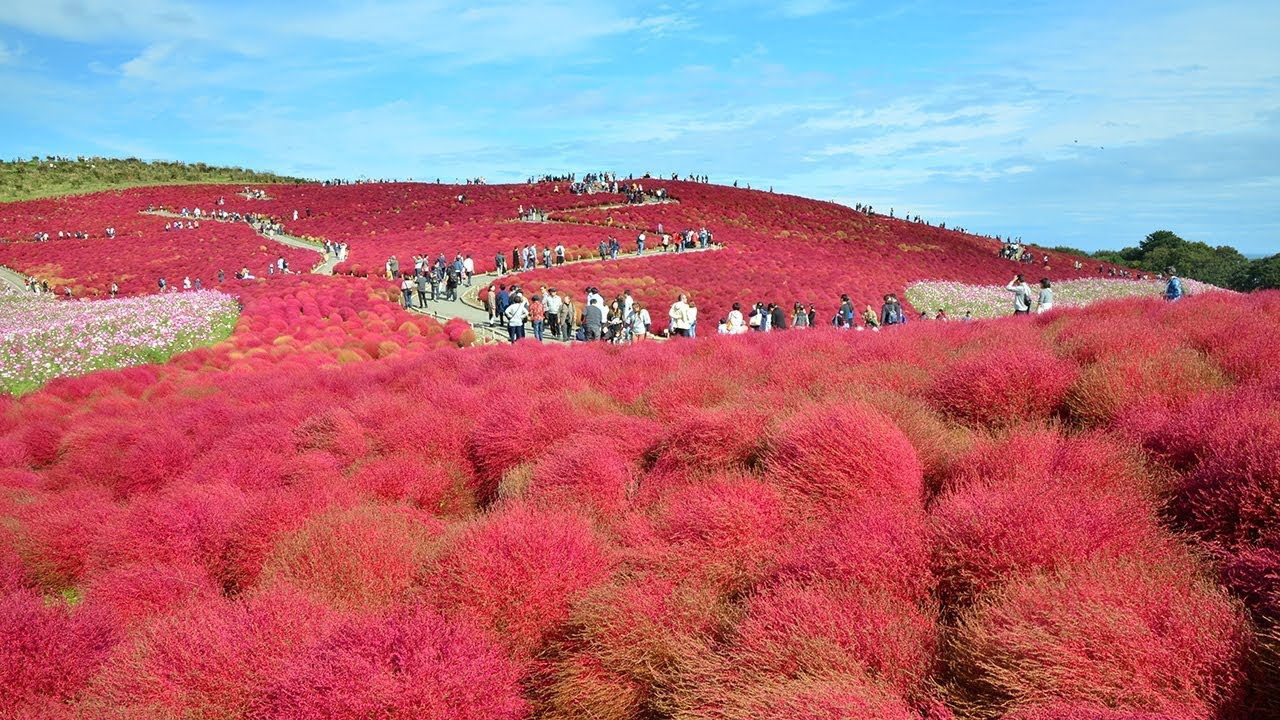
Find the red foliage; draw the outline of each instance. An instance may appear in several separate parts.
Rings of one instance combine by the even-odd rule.
[[[1233,409],[1229,416],[1219,416],[1229,422],[1202,436],[1196,451],[1197,461],[1177,493],[1174,505],[1179,517],[1193,529],[1210,539],[1230,545],[1269,542],[1280,544],[1280,414],[1274,406],[1254,404]]]
[[[923,500],[922,470],[914,449],[896,426],[881,414],[864,405],[816,406],[804,409],[783,423],[772,441],[764,464],[768,476],[813,512],[838,514],[857,510],[870,505],[887,503],[903,507],[918,506]]]
[[[935,658],[937,624],[931,614],[892,595],[838,582],[824,582],[808,584],[786,583],[766,588],[746,603],[745,616],[735,629],[735,637],[726,652],[726,673],[731,677],[758,679],[828,677],[857,679],[864,674],[903,696],[911,696],[924,691]]]
[[[406,313],[384,280],[300,275],[234,284],[243,309],[230,339],[159,364],[56,381],[23,399],[0,399],[0,621],[22,641],[0,643],[5,658],[19,717],[314,717],[387,714],[628,718],[950,718],[929,688],[945,687],[960,716],[1224,718],[1240,708],[1250,629],[1239,606],[1206,579],[1156,517],[1185,529],[1264,625],[1276,621],[1280,377],[1265,353],[1280,317],[1280,294],[1110,304],[994,323],[918,323],[881,332],[808,331],[705,338],[732,299],[818,302],[824,321],[841,291],[861,304],[917,278],[1003,283],[1010,269],[990,240],[793,198],[685,183],[660,183],[680,195],[680,204],[595,210],[578,206],[617,200],[555,193],[552,185],[459,188],[408,184],[271,187],[269,200],[247,200],[226,187],[153,188],[31,204],[0,215],[0,235],[70,226],[96,237],[25,250],[70,266],[80,254],[120,249],[120,267],[149,284],[155,267],[190,268],[263,252],[240,241],[247,228],[209,224],[226,245],[203,256],[167,257],[151,216],[136,214],[149,203],[208,207],[223,193],[229,210],[263,212],[298,232],[351,242],[353,266],[436,251],[492,254],[499,245],[594,240],[612,231],[628,244],[635,229],[709,227],[724,249],[524,273],[512,282],[633,291],[659,321],[677,288],[699,296],[705,337],[695,342],[470,348],[470,328]],[[507,223],[522,202],[594,224],[580,226]],[[86,264],[67,279],[88,282],[103,268]],[[121,231],[114,244],[95,236],[108,223]],[[940,636],[946,662],[931,662]]]
[[[1099,438],[1065,438],[1047,431],[1020,434],[1003,441],[983,444],[955,468],[952,488],[931,505],[934,563],[941,582],[940,594],[945,604],[964,604],[1003,583],[1012,582],[1027,575],[1073,565],[1098,557],[1143,557],[1149,549],[1158,549],[1165,538],[1142,495],[1143,475],[1132,456]]]
[[[561,511],[540,511],[521,504],[508,504],[497,508],[461,530],[423,574],[428,596],[448,615],[472,620],[491,630],[506,650],[519,661],[528,661],[566,621],[572,600],[605,579],[611,563],[609,555],[590,526],[578,516]]]
[[[1179,720],[1179,716],[1162,713],[1141,711],[1123,710],[1085,704],[1052,703],[1020,710],[1005,716],[1006,720]]]
[[[929,602],[934,586],[929,555],[929,537],[922,510],[917,509],[903,510],[871,507],[858,512],[836,517],[803,533],[793,546],[785,551],[775,572],[780,579],[807,582],[829,580],[867,588],[878,588],[896,595],[905,602],[923,605]]]
[[[284,584],[295,589],[317,603],[342,610],[381,609],[404,602],[413,586],[418,569],[428,556],[433,541],[440,531],[438,521],[421,512],[392,507],[363,506],[345,510],[337,510],[310,518],[302,527],[278,537],[263,566],[261,583],[266,586]]]
[[[324,635],[336,619],[294,593],[273,591],[238,601],[214,600],[161,618],[137,631],[119,645],[90,686],[82,707],[88,715],[96,718],[181,717],[248,717],[297,650],[312,638]]]
[[[527,716],[526,704],[520,694],[520,670],[504,657],[493,642],[479,632],[424,610],[410,610],[386,618],[349,619],[295,652],[271,683],[264,699],[260,716],[274,720],[307,720],[410,717],[425,720],[513,720]]]
[[[119,624],[126,627],[146,622],[154,617],[184,610],[215,599],[222,591],[204,569],[196,565],[177,563],[169,564],[149,563],[117,566],[93,578],[86,585],[86,596],[91,606],[108,609]]]
[[[1074,363],[1057,357],[1051,352],[1041,348],[1004,348],[1001,352],[987,351],[951,362],[938,372],[928,393],[931,401],[940,409],[965,422],[990,427],[1004,427],[1054,416],[1060,409],[1079,372]]]
[[[97,670],[117,640],[117,634],[108,617],[92,607],[70,608],[60,602],[46,604],[35,592],[19,590],[0,595],[0,689],[0,716],[11,718],[38,717],[37,713],[76,700],[89,679]]]
[[[959,705],[991,716],[1056,700],[1098,704],[1118,709],[1166,714],[1178,718],[1210,718],[1235,711],[1241,700],[1245,664],[1250,642],[1247,624],[1238,606],[1202,578],[1186,557],[1172,550],[1164,560],[1100,559],[1009,583],[962,615],[950,644],[948,663],[952,694]]]

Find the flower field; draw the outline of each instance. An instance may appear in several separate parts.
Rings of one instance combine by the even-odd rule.
[[[159,362],[56,379],[18,398],[0,394],[0,716],[46,720],[213,718],[260,720],[347,718],[794,720],[1243,720],[1280,714],[1280,344],[1280,293],[1195,292],[1175,304],[1142,294],[1075,307],[1067,299],[1103,292],[1065,259],[1050,261],[1062,308],[1048,315],[967,323],[916,323],[876,334],[815,330],[612,345],[473,345],[473,329],[404,312],[387,282],[356,276],[292,275],[228,285],[242,308],[226,338]],[[669,183],[680,204],[562,211],[579,217],[614,212],[614,222],[707,223],[724,249],[522,273],[517,282],[632,287],[642,299],[687,289],[707,308],[737,299],[817,302],[914,288],[955,297],[1020,273],[990,240],[765,193]],[[243,206],[343,196],[385,206],[403,189],[282,186]],[[481,232],[525,186],[476,190],[473,209],[431,233]],[[83,313],[110,303],[37,300],[36,313]],[[206,198],[208,188],[134,190],[142,197]],[[222,297],[209,291],[127,299],[131,303]],[[400,213],[440,218],[430,203]],[[580,226],[510,224],[550,233]]]
[[[991,318],[1009,315],[1012,310],[1012,296],[1003,284],[983,286],[954,282],[925,281],[912,284],[906,288],[906,298],[913,307],[934,312],[943,308],[954,318],[969,310],[974,318]],[[1164,296],[1165,282],[1153,279],[1149,280],[1101,278],[1083,278],[1052,283],[1054,307],[1081,307],[1104,300],[1130,298],[1150,298]],[[1184,293],[1221,292],[1221,289],[1188,279],[1182,279]],[[1034,279],[1027,277],[1034,294],[1039,290]]]
[[[217,292],[206,291],[93,302],[60,302],[50,296],[11,292],[0,293],[0,391],[18,394],[34,389],[52,378],[84,374],[101,369],[162,362],[177,353],[221,341],[229,335],[239,310],[234,298]]]

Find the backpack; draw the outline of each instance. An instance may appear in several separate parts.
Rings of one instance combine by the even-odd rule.
[[[762,315],[759,309],[753,309],[750,315],[750,318],[748,324],[752,327],[760,327],[762,323]]]

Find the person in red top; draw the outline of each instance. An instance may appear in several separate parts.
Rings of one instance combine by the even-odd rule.
[[[543,331],[546,315],[545,307],[540,294],[534,294],[529,310],[529,314],[534,336],[537,341],[543,342]]]

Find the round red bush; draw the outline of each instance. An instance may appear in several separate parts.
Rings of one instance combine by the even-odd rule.
[[[280,536],[263,565],[261,581],[262,585],[285,584],[303,593],[317,603],[344,610],[363,610],[385,608],[403,601],[413,587],[418,570],[426,559],[442,527],[430,515],[403,507],[366,505],[348,509],[339,509],[312,517],[298,529]]]
[[[1048,350],[1033,346],[990,350],[947,363],[940,368],[928,393],[929,400],[942,411],[964,422],[985,427],[1004,427],[1052,417],[1060,410],[1069,390],[1079,375],[1079,368],[1069,360],[1058,357]]]
[[[8,718],[34,717],[43,709],[71,702],[78,698],[85,684],[106,658],[117,640],[118,632],[108,616],[92,607],[71,608],[60,602],[46,604],[36,592],[18,590],[0,596],[0,716]]]
[[[1244,669],[1250,643],[1248,625],[1241,608],[1214,585],[1200,578],[1192,561],[1172,548],[1164,561],[1105,558],[1008,583],[961,615],[951,639],[944,678],[957,705],[984,716],[997,716],[1053,700],[1102,704],[1115,709],[1168,714],[1180,718],[1213,718],[1238,710],[1244,683]]]
[[[321,639],[296,652],[269,686],[261,716],[273,720],[343,720],[349,718],[413,718],[423,720],[512,720],[527,717],[527,707],[521,695],[519,670],[480,632],[423,610],[410,610],[385,618],[347,620]]]
[[[894,423],[878,412],[863,405],[819,405],[804,408],[783,423],[772,439],[764,461],[767,478],[776,482],[815,515],[840,514],[878,504],[918,507],[924,500],[922,469],[914,448]]]
[[[519,503],[500,506],[454,535],[439,557],[425,568],[423,580],[429,595],[448,616],[471,619],[492,631],[511,655],[524,661],[531,657],[565,622],[574,598],[605,579],[612,561],[590,525],[580,516],[562,511],[541,511]]]

